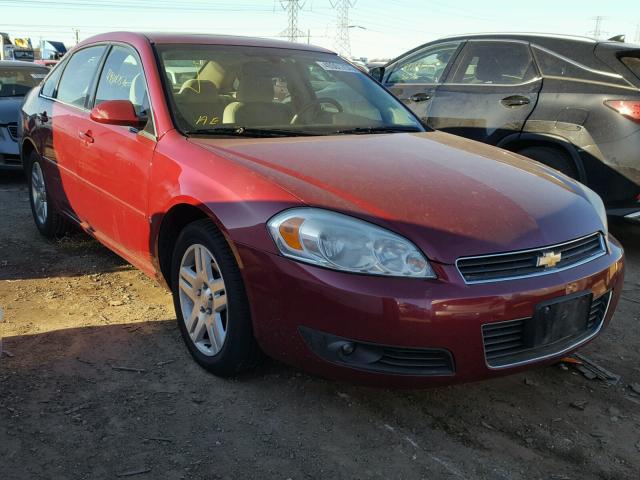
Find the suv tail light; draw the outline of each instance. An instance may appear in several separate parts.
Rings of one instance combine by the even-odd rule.
[[[620,114],[636,122],[640,123],[640,101],[618,100],[610,100],[603,102],[610,108],[611,108]]]

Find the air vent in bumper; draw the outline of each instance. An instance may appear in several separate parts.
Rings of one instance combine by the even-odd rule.
[[[299,330],[306,343],[315,354],[327,361],[347,367],[381,373],[400,375],[431,376],[446,376],[453,375],[455,371],[453,357],[448,350],[436,348],[409,348],[375,344],[357,341],[321,332],[305,327],[300,327]]]
[[[18,128],[16,123],[10,123],[7,128],[8,128],[9,134],[13,140],[17,141],[18,135]]]

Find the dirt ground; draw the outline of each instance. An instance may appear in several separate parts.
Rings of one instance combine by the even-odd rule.
[[[357,387],[312,377],[270,360],[253,373],[234,380],[223,380],[206,373],[191,360],[179,336],[169,294],[98,243],[81,234],[51,244],[40,237],[31,219],[26,188],[19,175],[0,174],[0,304],[5,314],[0,329],[4,352],[0,357],[0,479],[242,479],[367,478],[420,479],[640,479],[640,228],[626,226],[611,228],[627,249],[628,267],[624,294],[611,327],[581,353],[623,378],[616,386],[588,379],[574,370],[552,366],[493,381],[424,391],[392,391]]]

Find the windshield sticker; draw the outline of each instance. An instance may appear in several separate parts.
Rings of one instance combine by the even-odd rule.
[[[354,73],[357,72],[357,69],[348,64],[344,63],[334,62],[328,62],[316,61],[317,66],[318,65],[326,71],[337,71],[350,72]]]
[[[45,78],[47,74],[45,73],[30,73],[31,77],[35,79],[41,79]]]

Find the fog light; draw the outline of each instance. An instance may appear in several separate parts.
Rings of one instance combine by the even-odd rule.
[[[346,342],[341,346],[341,350],[342,354],[347,355],[347,356],[352,354],[355,350],[355,344],[351,342]]]

